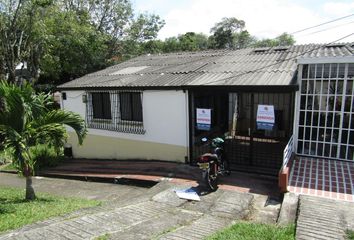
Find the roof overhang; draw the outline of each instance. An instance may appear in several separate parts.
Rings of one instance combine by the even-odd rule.
[[[73,88],[67,87],[58,87],[57,90],[62,91],[70,91],[81,90],[85,91],[96,90],[205,90],[209,89],[225,91],[229,91],[252,92],[289,92],[296,91],[300,88],[297,84],[293,84],[289,85],[195,85],[173,86],[147,86],[125,87],[77,87]]]
[[[298,58],[297,61],[298,64],[317,64],[336,63],[354,63],[354,56],[344,56],[340,57],[323,57],[317,58],[313,57],[303,58]]]

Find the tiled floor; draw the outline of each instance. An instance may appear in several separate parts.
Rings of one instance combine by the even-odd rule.
[[[292,164],[290,172],[288,190],[295,193],[319,196],[324,197],[349,201],[354,201],[354,162],[348,162],[333,160],[321,159],[302,157],[297,157]]]

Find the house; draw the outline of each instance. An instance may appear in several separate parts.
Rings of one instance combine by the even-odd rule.
[[[74,156],[82,158],[126,159],[153,159],[191,163],[208,148],[199,141],[203,137],[225,136],[226,142],[226,150],[232,169],[275,175],[288,160],[288,153],[294,152],[299,155],[354,161],[354,86],[354,44],[338,44],[322,45],[310,44],[286,47],[258,48],[149,55],[141,56],[94,73],[89,74],[59,86],[62,96],[61,104],[64,109],[79,113],[87,122],[89,132],[83,146],[78,146],[74,137],[69,140],[73,147]]]

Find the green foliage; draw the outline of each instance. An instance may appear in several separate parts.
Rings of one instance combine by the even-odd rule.
[[[35,201],[29,201],[23,200],[24,191],[19,189],[3,187],[0,187],[0,232],[18,228],[22,226],[46,219],[52,217],[72,212],[81,208],[93,207],[99,205],[100,203],[96,201],[72,198],[64,198],[40,193]]]
[[[290,225],[286,227],[281,227],[274,225],[261,224],[257,223],[242,222],[238,222],[230,227],[220,231],[213,235],[208,238],[208,240],[215,240],[219,239],[226,240],[288,240],[295,239],[295,229],[294,225]]]
[[[347,231],[347,236],[348,240],[354,240],[354,231],[350,230]]]
[[[54,110],[50,110],[50,106],[54,103],[49,95],[41,94],[36,94],[33,89],[29,84],[24,84],[20,87],[10,84],[4,82],[0,82],[0,95],[4,97],[4,111],[0,111],[0,132],[4,137],[4,147],[12,153],[13,161],[19,172],[23,173],[27,176],[33,174],[35,160],[31,148],[36,147],[37,145],[46,143],[54,148],[58,154],[66,139],[66,129],[64,125],[72,127],[76,132],[79,139],[79,143],[81,144],[86,134],[86,128],[84,120],[76,113],[64,111],[59,109]]]
[[[219,49],[224,48],[236,48],[237,45],[236,40],[236,34],[244,29],[246,23],[242,20],[238,20],[237,18],[232,17],[230,18],[223,18],[221,22],[216,23],[215,25],[210,31],[213,35],[214,43],[216,44],[212,47]]]
[[[49,146],[46,144],[40,144],[30,148],[30,152],[34,161],[35,171],[37,171],[46,167],[50,167],[57,166],[64,158],[63,152],[62,148],[59,152],[53,147]]]
[[[294,45],[295,43],[295,41],[292,35],[285,33],[284,33],[273,39],[264,39],[256,41],[253,45],[255,47],[270,47],[283,46],[287,46]]]

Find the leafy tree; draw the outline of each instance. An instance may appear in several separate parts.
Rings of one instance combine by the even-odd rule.
[[[185,34],[178,36],[178,40],[180,45],[180,49],[183,51],[198,51],[207,49],[208,45],[208,41],[207,36],[201,33],[189,32],[185,33]]]
[[[26,199],[31,200],[35,199],[35,193],[32,184],[32,179],[31,177],[34,173],[34,167],[35,163],[31,149],[40,144],[46,143],[57,148],[63,145],[66,139],[66,129],[64,125],[72,127],[75,131],[81,145],[86,134],[86,128],[84,120],[78,114],[61,110],[50,110],[50,106],[52,102],[48,95],[42,94],[35,94],[31,86],[26,83],[19,87],[10,83],[0,82],[0,96],[2,96],[3,106],[0,112],[0,132],[4,137],[4,147],[12,153],[14,165],[17,167],[18,171],[26,177]]]
[[[52,4],[52,0],[0,0],[0,51],[4,60],[5,71],[8,75],[8,80],[11,82],[15,82],[16,73],[15,75],[16,67],[20,62],[25,63],[26,61],[30,75],[33,79],[37,79],[39,74],[39,57],[43,52],[43,44],[44,40],[41,33],[43,29],[43,20],[49,11],[47,11]]]
[[[223,18],[221,22],[216,23],[215,25],[210,31],[213,35],[213,40],[215,45],[212,47],[219,48],[235,48],[235,34],[241,31],[245,28],[245,23],[243,20],[239,20],[236,18],[232,17],[230,18]]]
[[[40,60],[40,66],[42,73],[40,79],[40,83],[61,83],[107,66],[107,53],[109,37],[103,33],[99,32],[90,24],[89,19],[83,16],[78,18],[75,12],[71,11],[61,12],[57,7],[52,9],[51,16],[45,20],[47,38],[45,52]]]
[[[295,41],[292,35],[285,33],[284,33],[273,39],[266,39],[258,40],[252,45],[255,47],[270,47],[283,46],[287,46],[294,45],[295,43]]]

